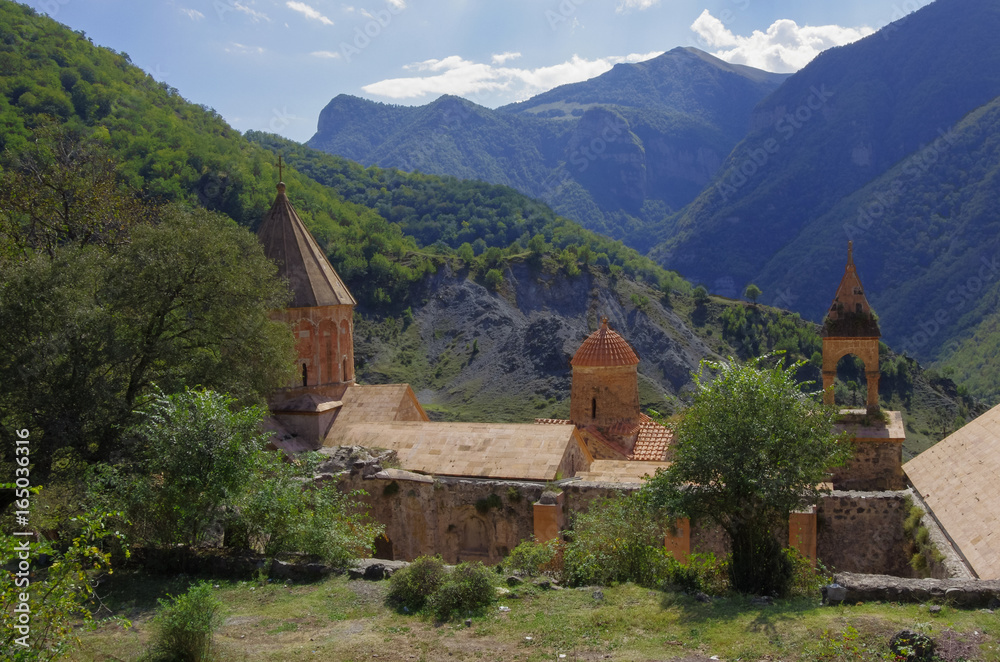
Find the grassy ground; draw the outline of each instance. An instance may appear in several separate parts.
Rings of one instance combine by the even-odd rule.
[[[429,616],[397,613],[383,604],[388,582],[349,581],[344,577],[333,577],[317,583],[289,585],[215,581],[216,593],[225,604],[228,618],[216,637],[217,660],[372,660],[385,661],[460,660],[518,661],[551,660],[679,660],[694,662],[713,660],[834,660],[843,661],[892,659],[887,646],[892,634],[906,627],[925,632],[938,642],[944,660],[1000,660],[1000,613],[958,610],[945,606],[939,614],[931,614],[926,605],[869,604],[822,608],[815,599],[782,600],[771,606],[755,606],[743,597],[718,598],[706,605],[680,594],[648,590],[630,584],[606,588],[595,598],[595,588],[558,590],[520,589],[520,596],[505,595],[484,614],[474,616],[468,628],[464,622],[437,624]],[[192,580],[130,574],[102,587],[103,616],[113,613],[131,619],[133,626],[129,631],[111,624],[80,634],[81,643],[69,656],[74,660],[142,660],[147,652],[156,598],[182,592]]]

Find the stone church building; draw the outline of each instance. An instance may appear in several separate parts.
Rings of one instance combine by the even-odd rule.
[[[276,198],[258,232],[265,251],[291,286],[293,298],[287,309],[274,312],[293,329],[298,357],[295,381],[270,398],[272,445],[290,454],[346,445],[396,450],[400,466],[374,476],[386,486],[373,490],[369,481],[349,486],[365,489],[372,515],[387,526],[378,556],[409,560],[421,554],[441,553],[449,562],[472,559],[497,562],[520,541],[532,535],[541,541],[559,536],[574,512],[585,508],[593,498],[639,487],[642,477],[668,465],[673,432],[639,411],[638,358],[630,344],[603,319],[573,355],[570,416],[567,420],[540,419],[528,424],[431,422],[408,384],[362,385],[355,383],[353,340],[354,299],[290,204],[283,183],[279,183]],[[809,557],[846,570],[895,574],[909,571],[901,525],[906,516],[906,481],[901,460],[905,434],[901,413],[879,409],[879,327],[853,263],[853,248],[849,244],[847,266],[822,329],[824,400],[833,405],[837,363],[850,354],[863,361],[867,383],[866,407],[842,410],[839,427],[851,433],[855,454],[850,464],[831,475],[832,495],[789,520],[788,542]],[[1000,573],[995,526],[984,534],[975,504],[1000,477],[1000,466],[983,447],[1000,444],[1000,406],[981,418],[994,424],[986,429],[977,421],[907,464],[906,471],[965,565],[984,576]],[[666,547],[679,558],[696,551],[722,551],[717,533],[684,519],[665,540]],[[986,473],[959,470],[954,459],[990,464]],[[558,495],[542,490],[553,481],[562,487]],[[499,512],[478,505],[504,502]],[[406,484],[407,490],[388,489],[391,484]]]

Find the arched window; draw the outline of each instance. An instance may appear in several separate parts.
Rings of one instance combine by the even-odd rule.
[[[346,355],[343,359],[343,377],[342,381],[349,381],[348,368],[348,363]]]

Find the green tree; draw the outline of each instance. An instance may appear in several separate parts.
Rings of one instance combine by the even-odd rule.
[[[744,293],[746,297],[751,303],[755,304],[762,293],[761,289],[751,282],[746,288]]]
[[[25,662],[57,659],[68,653],[79,624],[93,621],[93,613],[86,605],[94,593],[98,577],[104,573],[111,574],[111,554],[102,548],[111,539],[121,539],[121,534],[109,528],[106,522],[111,513],[88,512],[74,519],[76,533],[57,544],[40,536],[38,541],[31,540],[31,555],[34,565],[40,557],[47,556],[52,562],[43,572],[32,572],[29,588],[23,584],[24,577],[18,577],[19,553],[26,539],[7,533],[0,535],[0,652],[4,659]],[[22,611],[20,595],[26,592],[30,594],[29,612]]]
[[[63,244],[49,250],[30,252],[22,258],[0,262],[0,422],[29,426],[38,437],[33,456],[43,476],[53,452],[66,445],[77,449],[86,459],[105,459],[121,448],[119,437],[156,382],[168,393],[182,390],[187,383],[230,393],[245,403],[262,402],[267,393],[288,382],[293,361],[293,340],[286,326],[268,315],[287,301],[287,286],[275,278],[276,267],[267,260],[255,236],[219,214],[170,207],[163,210],[160,224],[132,227],[130,243],[115,250],[96,245],[83,246]]]
[[[783,595],[788,589],[793,569],[774,533],[786,528],[790,512],[819,499],[820,484],[829,479],[830,468],[844,464],[850,455],[848,443],[833,433],[834,411],[805,395],[793,377],[802,363],[764,367],[766,357],[741,365],[732,359],[724,363],[703,362],[701,374],[695,376],[696,397],[678,424],[672,465],[656,474],[645,487],[652,504],[670,516],[713,521],[728,534],[732,556],[729,568],[731,586],[742,593]]]
[[[488,288],[495,291],[499,289],[503,283],[503,275],[499,269],[493,268],[486,273],[484,280]]]
[[[259,454],[265,452],[266,435],[259,431],[264,412],[258,407],[236,410],[233,398],[215,392],[189,390],[173,395],[159,395],[143,408],[140,421],[135,428],[135,441],[140,447],[140,459],[119,484],[118,496],[127,506],[136,539],[156,544],[199,544],[213,523],[220,520],[226,512],[255,481]]]
[[[701,304],[707,303],[709,300],[709,295],[707,290],[702,284],[693,289],[693,297],[696,303]]]

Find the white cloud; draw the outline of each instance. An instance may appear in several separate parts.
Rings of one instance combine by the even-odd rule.
[[[712,54],[733,64],[743,64],[773,72],[786,73],[794,72],[808,64],[818,53],[829,48],[853,42],[875,32],[869,27],[850,28],[835,25],[815,26],[798,26],[792,19],[778,19],[764,32],[756,30],[749,36],[737,36],[706,9],[694,22],[691,27],[707,49],[719,49]]]
[[[197,10],[193,9],[180,8],[180,11],[189,17],[192,21],[196,21],[201,20],[205,18],[204,14]]]
[[[387,4],[391,5],[393,7],[398,10],[402,10],[406,8],[406,0],[386,0]]]
[[[322,14],[317,10],[303,2],[291,0],[286,2],[286,6],[291,9],[304,15],[308,19],[317,21],[325,25],[333,26],[334,22]]]
[[[237,10],[250,16],[253,22],[258,22],[262,20],[269,22],[272,21],[265,13],[259,12],[244,4],[238,1],[234,1],[230,5],[232,8]]]
[[[634,9],[641,11],[645,10],[659,3],[660,0],[620,0],[619,4],[615,11],[618,13],[626,13]]]
[[[508,52],[510,51],[498,54],[494,54],[491,59],[493,64],[504,64],[508,60],[516,59],[521,57],[521,52]]]
[[[322,58],[331,59],[335,59],[341,57],[340,53],[331,51],[322,50],[318,51],[315,51],[311,53],[312,56]]]
[[[236,42],[232,42],[229,46],[225,47],[225,52],[237,55],[259,55],[265,53],[265,48],[249,46]]]
[[[449,94],[467,96],[490,92],[504,92],[519,99],[524,99],[557,86],[589,79],[610,70],[616,63],[645,61],[662,53],[653,53],[633,54],[588,60],[575,55],[570,60],[554,65],[532,69],[497,66],[466,60],[458,56],[423,61],[404,66],[405,70],[433,74],[383,80],[361,87],[366,93],[393,99],[409,99],[432,95]]]

